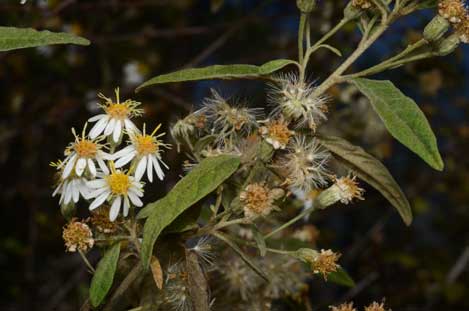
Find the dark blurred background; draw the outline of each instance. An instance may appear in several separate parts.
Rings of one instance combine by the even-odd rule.
[[[298,16],[294,0],[261,1],[255,0],[73,0],[29,1],[23,6],[18,1],[0,0],[0,19],[2,25],[72,32],[90,39],[92,43],[89,47],[57,46],[0,53],[0,163],[1,167],[0,194],[0,310],[78,310],[86,297],[90,277],[77,254],[65,254],[61,233],[64,223],[56,198],[51,197],[54,170],[48,163],[61,157],[65,146],[72,140],[71,126],[80,131],[84,123],[95,111],[98,91],[110,96],[116,86],[120,86],[122,94],[143,102],[146,122],[153,125],[160,121],[166,127],[198,105],[211,87],[222,89],[224,93],[250,98],[255,105],[265,105],[265,87],[259,82],[203,82],[167,85],[146,89],[137,94],[132,93],[135,87],[152,76],[182,68],[214,64],[245,63],[260,64],[275,58],[296,58],[297,49],[296,36]],[[469,160],[465,152],[469,150],[469,45],[449,56],[412,64],[380,75],[376,78],[390,79],[408,95],[414,98],[427,116],[437,136],[446,167],[442,173],[434,171],[412,153],[391,139],[368,104],[358,93],[346,86],[332,90],[331,116],[328,129],[361,145],[384,161],[409,197],[415,216],[413,224],[406,228],[397,214],[377,192],[367,187],[366,201],[351,206],[332,208],[310,220],[320,229],[319,247],[338,249],[343,253],[342,262],[358,284],[351,290],[317,280],[311,283],[311,300],[315,310],[327,310],[328,305],[352,299],[360,306],[385,297],[387,305],[396,311],[438,310],[457,311],[469,310],[469,275],[467,267],[469,259]],[[354,69],[366,68],[420,37],[422,29],[435,13],[428,9],[399,22],[355,64]],[[340,19],[344,1],[323,1],[311,17],[314,39]],[[159,198],[177,178],[183,157],[172,150],[165,158],[172,168],[167,184],[155,183],[146,193],[146,200]],[[314,55],[309,71],[311,80],[322,79],[337,65],[338,58],[326,51],[321,51]],[[351,25],[330,41],[346,55],[360,39],[356,29]]]

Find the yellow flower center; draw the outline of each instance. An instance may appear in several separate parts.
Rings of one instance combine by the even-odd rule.
[[[152,154],[158,151],[159,147],[158,143],[157,142],[154,138],[153,136],[147,135],[140,135],[136,137],[136,146],[137,152],[141,155],[145,155]]]
[[[97,144],[89,140],[83,139],[75,143],[73,147],[75,151],[80,157],[91,158],[95,157],[97,152],[98,148]]]
[[[118,103],[114,103],[109,105],[109,106],[105,108],[107,114],[111,116],[111,117],[115,119],[122,120],[126,119],[129,115],[130,111],[129,107],[125,104]]]
[[[111,174],[111,175],[107,177],[107,181],[111,189],[111,192],[116,195],[123,195],[127,194],[128,190],[130,187],[131,183],[129,178],[127,174],[120,172],[116,172]]]

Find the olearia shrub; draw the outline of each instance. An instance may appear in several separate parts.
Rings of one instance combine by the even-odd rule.
[[[266,82],[267,95],[263,107],[252,108],[248,101],[225,97],[216,89],[191,113],[173,124],[169,130],[171,138],[166,137],[157,123],[137,126],[143,113],[138,101],[122,98],[117,88],[114,96],[99,95],[101,113],[90,117],[79,132],[72,128],[73,140],[65,149],[64,158],[53,164],[57,171],[56,195],[67,223],[63,231],[66,251],[79,253],[92,276],[87,306],[97,310],[269,310],[275,301],[284,300],[311,309],[308,293],[308,279],[315,277],[346,286],[354,286],[353,280],[340,265],[341,252],[316,243],[321,230],[305,221],[309,215],[337,205],[350,205],[366,199],[363,182],[377,189],[397,211],[408,226],[413,216],[409,203],[396,181],[381,162],[362,148],[329,133],[323,125],[328,121],[332,99],[328,92],[333,86],[352,85],[367,98],[391,135],[436,170],[444,168],[435,137],[426,118],[416,103],[388,81],[371,79],[367,77],[422,59],[448,55],[469,38],[469,15],[464,3],[458,0],[352,0],[345,6],[343,18],[315,43],[312,39],[316,35],[310,25],[310,14],[316,7],[315,0],[297,0],[300,17],[298,36],[298,60],[281,59],[269,61],[260,66],[241,64],[187,69],[154,77],[139,87],[137,91],[153,85],[210,79],[260,79]],[[400,18],[433,6],[437,16],[421,31],[421,38],[378,64],[357,72],[349,72],[352,65]],[[164,180],[168,167],[164,152],[170,148],[185,154],[184,175],[166,195],[154,203],[145,201],[145,185]],[[317,50],[325,49],[341,59],[341,63],[323,80],[309,78],[308,66]],[[360,42],[348,56],[326,42],[338,32],[349,25],[355,25],[361,36]],[[352,302],[339,302],[331,311],[358,311]],[[102,258],[94,266],[88,259],[87,253],[98,248]],[[383,303],[372,302],[364,311],[390,310]],[[75,216],[78,208],[89,209],[89,217],[80,220]]]

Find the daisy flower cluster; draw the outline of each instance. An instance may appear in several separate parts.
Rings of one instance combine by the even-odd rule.
[[[72,128],[74,139],[66,148],[64,152],[64,159],[52,164],[57,170],[58,181],[53,196],[60,195],[59,204],[64,205],[75,204],[82,200],[89,202],[89,210],[92,211],[105,205],[109,207],[109,220],[114,222],[121,213],[125,218],[132,207],[140,207],[144,204],[141,199],[144,194],[144,177],[150,182],[154,182],[154,173],[159,180],[164,180],[164,169],[168,169],[162,158],[162,152],[171,146],[160,139],[165,133],[158,133],[161,125],[156,126],[152,133],[147,133],[145,123],[142,131],[132,121],[143,113],[139,102],[129,99],[121,102],[119,89],[115,89],[115,100],[99,94],[99,98],[104,102],[97,104],[104,112],[92,117],[87,121],[94,124],[87,133],[88,123],[85,124],[80,135]]]

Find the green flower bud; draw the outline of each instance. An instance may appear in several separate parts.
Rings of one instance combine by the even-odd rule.
[[[439,15],[436,15],[432,20],[425,28],[423,34],[423,35],[426,40],[431,42],[436,41],[442,38],[444,34],[449,30],[450,24],[448,20]]]
[[[363,14],[363,10],[355,6],[352,1],[350,1],[344,10],[344,18],[348,20],[353,20],[358,18]]]
[[[297,0],[297,6],[299,10],[303,13],[310,13],[315,8],[316,4],[316,0]]]
[[[460,38],[458,34],[452,34],[452,35],[446,38],[442,39],[437,43],[436,50],[439,56],[445,56],[454,52],[457,47],[459,46],[460,42]]]
[[[312,264],[316,260],[319,255],[318,251],[312,249],[304,248],[300,248],[302,249],[298,249],[294,254],[294,258],[295,257],[305,262]]]

